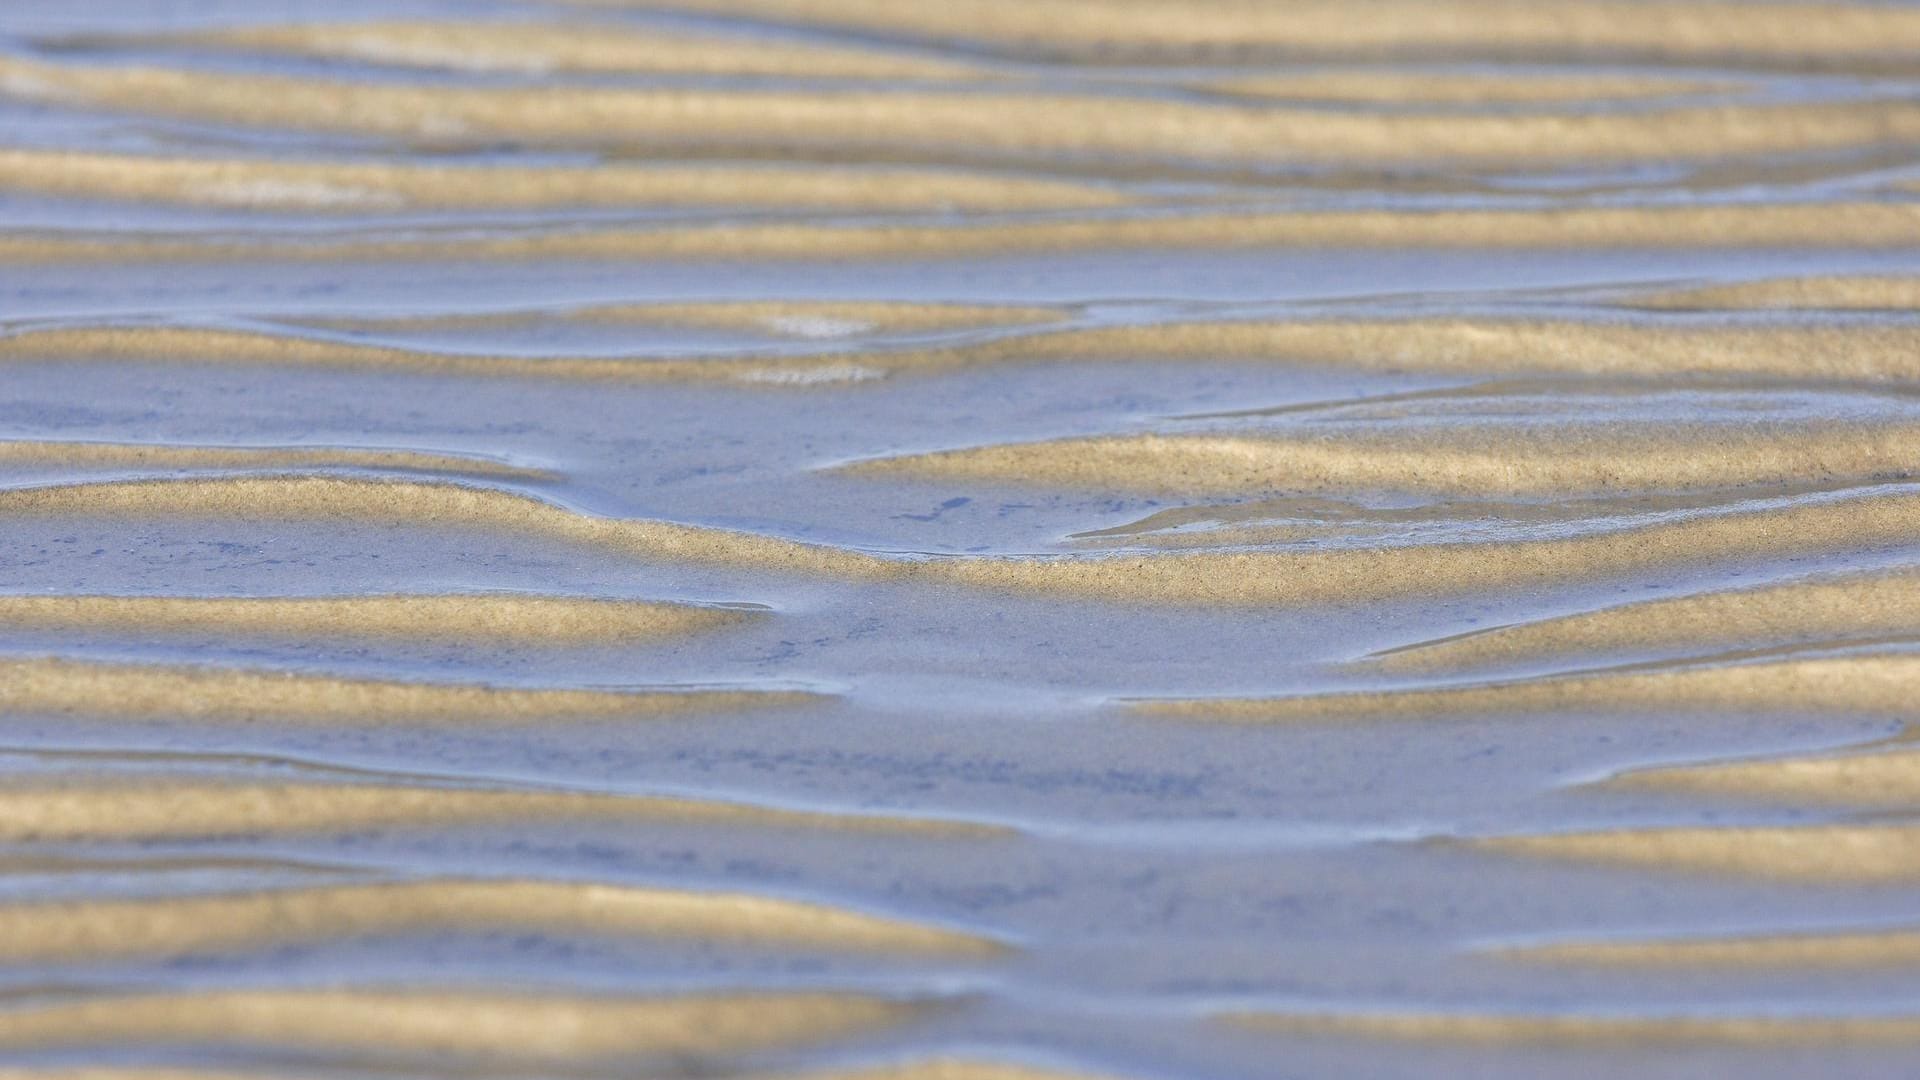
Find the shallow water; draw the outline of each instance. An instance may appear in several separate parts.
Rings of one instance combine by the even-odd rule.
[[[972,7],[833,0],[148,4],[0,5],[0,522],[0,1064],[28,1076],[846,1076],[984,1080],[1066,1076],[1907,1076],[1920,1045],[1920,768],[1904,727],[1919,678],[1920,166],[1920,8],[1907,4],[1571,3],[1452,0],[1373,11],[1218,0],[980,0]]]

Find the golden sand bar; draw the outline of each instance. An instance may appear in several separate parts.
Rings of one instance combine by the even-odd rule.
[[[1732,284],[1665,291],[1627,301],[1632,307],[1673,310],[1792,309],[1920,311],[1920,278],[1887,276],[1827,276],[1749,281]]]
[[[1225,1018],[1238,1025],[1265,1031],[1375,1039],[1507,1044],[1598,1044],[1618,1047],[1653,1044],[1873,1044],[1920,1042],[1920,1016],[1845,1017],[1780,1015],[1774,1016],[1624,1016],[1405,1012],[1305,1013],[1250,1012],[1228,1014]]]
[[[428,683],[325,676],[259,669],[108,663],[52,658],[0,660],[0,711],[233,722],[422,723],[518,723],[645,718],[787,706],[818,700],[810,693],[760,691],[517,689],[470,683]]]
[[[1893,884],[1920,881],[1920,825],[1887,825],[1754,826],[1645,828],[1489,838],[1464,842],[1470,847],[1503,854],[1609,865],[1723,874],[1815,884]]]
[[[378,22],[257,25],[114,38],[118,42],[147,45],[181,43],[199,47],[426,68],[531,74],[568,73],[612,74],[637,73],[896,80],[927,79],[974,79],[991,76],[989,68],[914,52],[747,37],[688,33],[619,23],[551,23],[495,21],[382,21]]]
[[[311,637],[487,640],[527,643],[607,643],[670,639],[738,625],[759,614],[750,610],[665,603],[503,593],[397,594],[332,597],[193,597],[101,595],[0,595],[0,626],[156,633],[209,633],[283,637]]]
[[[1624,774],[1608,782],[1610,786],[1681,792],[1697,795],[1742,797],[1800,804],[1821,804],[1868,808],[1908,808],[1920,799],[1920,751],[1884,751],[1861,754],[1757,760],[1651,769]]]
[[[251,989],[163,994],[96,995],[65,1003],[0,1010],[0,1047],[15,1050],[76,1046],[98,1049],[115,1044],[204,1044],[298,1048],[338,1054],[353,1050],[514,1061],[586,1061],[631,1055],[716,1054],[816,1043],[907,1023],[928,1012],[929,1004],[842,993],[750,993],[649,997],[511,994],[460,990],[295,990]]]
[[[739,1074],[745,1080],[1098,1080],[1093,1074],[1045,1069],[987,1060],[943,1057],[911,1060],[893,1064],[799,1073],[763,1073]],[[265,1080],[270,1074],[229,1072],[193,1072],[168,1069],[107,1067],[99,1068],[39,1067],[23,1069],[0,1068],[0,1080]]]
[[[396,784],[272,783],[152,781],[122,777],[33,787],[16,783],[0,790],[0,837],[13,842],[130,841],[355,832],[567,820],[836,830],[857,833],[986,838],[1008,834],[1000,827],[938,819],[792,810],[701,799],[544,790],[438,787]]]
[[[592,324],[665,326],[769,333],[791,338],[825,340],[877,334],[901,334],[1020,327],[1059,322],[1068,317],[1067,309],[1037,306],[867,301],[748,300],[680,303],[666,302],[600,304],[565,308],[538,308],[418,316],[297,319],[300,324],[367,331],[442,329],[472,329],[525,324],[541,320],[562,320]]]
[[[1920,381],[1920,326],[1864,325],[1754,327],[1560,320],[1430,318],[1416,319],[1164,323],[1125,327],[1038,331],[962,345],[784,355],[613,357],[484,355],[247,331],[174,327],[57,327],[0,335],[0,361],[151,361],[312,366],[451,375],[537,377],[586,381],[723,381],[753,385],[798,386],[868,381],[901,372],[954,370],[993,364],[1176,361],[1333,365],[1360,370],[1469,375],[1532,373],[1614,377],[1759,376],[1791,381]]]
[[[1160,215],[956,224],[859,224],[757,223],[645,228],[557,229],[461,237],[363,235],[312,239],[298,234],[267,238],[223,238],[180,234],[106,238],[90,233],[22,233],[0,236],[0,262],[311,261],[359,260],[708,259],[816,260],[890,258],[948,259],[980,256],[1136,250],[1251,250],[1337,247],[1366,248],[1612,249],[1745,248],[1882,249],[1907,247],[1920,229],[1920,202],[1832,202],[1505,210],[1335,210],[1268,213]]]
[[[1861,932],[1782,934],[1729,937],[1683,937],[1649,940],[1608,940],[1574,941],[1499,948],[1497,955],[1522,961],[1629,968],[1780,968],[1785,969],[1911,967],[1920,963],[1920,930],[1905,929]]]
[[[271,210],[528,209],[576,207],[746,207],[840,211],[1011,211],[1110,207],[1133,201],[1124,193],[1092,184],[927,168],[776,164],[739,165],[602,163],[589,166],[512,166],[183,157],[29,149],[0,149],[0,189],[55,196]]]
[[[1334,432],[1102,436],[988,446],[855,462],[849,471],[968,483],[1012,484],[1192,496],[1246,495],[1275,491],[1346,491],[1361,489],[1488,496],[1666,490],[1814,481],[1840,483],[1904,477],[1920,471],[1920,427],[1905,425],[1664,425],[1657,426],[1458,427],[1409,429],[1384,436],[1367,432]]]
[[[173,957],[217,951],[449,929],[655,937],[907,954],[988,955],[1004,947],[981,936],[824,905],[744,894],[529,880],[438,879],[392,884],[348,885],[131,900],[73,900],[0,906],[0,957],[17,962],[139,957]]]
[[[920,154],[1141,156],[1168,160],[1325,162],[1390,164],[1428,161],[1533,164],[1679,159],[1855,149],[1920,138],[1920,104],[1891,100],[1828,103],[1684,105],[1649,111],[1456,114],[1362,113],[1285,105],[1066,95],[1053,91],[659,89],[578,86],[468,87],[343,82],[156,67],[58,65],[0,56],[0,90],[32,98],[161,116],[250,126],[452,141],[511,140],[537,145],[681,144],[828,148]]]
[[[1920,571],[1904,571],[1860,576],[1813,579],[1769,587],[1664,598],[1471,633],[1394,650],[1372,658],[1382,667],[1394,670],[1436,670],[1527,660],[1545,656],[1575,656],[1631,650],[1680,649],[1704,650],[1742,645],[1773,645],[1920,634]]]
[[[727,566],[854,580],[913,581],[1116,600],[1235,604],[1343,603],[1583,580],[1629,571],[1910,541],[1920,527],[1920,494],[1895,493],[1721,514],[1573,538],[1417,545],[1321,551],[1211,551],[1175,554],[1038,557],[986,556],[925,559],[799,542],[773,536],[648,520],[590,517],[522,494],[446,483],[292,476],[85,483],[0,490],[0,515],[321,520],[503,530],[604,548],[649,560]]]
[[[1468,106],[1483,104],[1550,103],[1586,103],[1725,93],[1741,88],[1736,82],[1635,75],[1598,75],[1585,73],[1508,71],[1484,74],[1378,68],[1344,68],[1247,76],[1210,83],[1207,88],[1218,92],[1289,100],[1386,104]]]
[[[951,1058],[937,1058],[876,1067],[794,1073],[769,1073],[741,1074],[749,1080],[1096,1080],[1093,1074],[1043,1069],[992,1061]],[[0,1080],[263,1080],[279,1074],[245,1073],[229,1071],[206,1072],[132,1067],[37,1067],[21,1069],[0,1068]]]
[[[549,479],[553,474],[548,470],[528,468],[479,457],[401,450],[317,447],[253,447],[64,441],[0,440],[0,465],[160,469],[320,469],[343,468],[441,472],[514,479]]]
[[[1114,3],[1107,0],[972,0],[964,5],[901,4],[892,0],[672,0],[674,9],[800,24],[996,44],[1021,50],[1091,56],[1179,56],[1204,51],[1261,49],[1295,55],[1353,57],[1612,57],[1682,61],[1725,59],[1826,66],[1872,59],[1906,59],[1920,48],[1920,12],[1898,6],[1796,2],[1756,4],[1717,0],[1672,0],[1654,5],[1624,0],[1594,0],[1545,6],[1525,0],[1370,0],[1363,18],[1342,0],[1181,0],[1165,3]],[[584,5],[623,8],[652,6],[639,0],[573,0]]]
[[[1549,677],[1428,689],[1328,693],[1275,698],[1142,700],[1131,703],[1134,710],[1153,715],[1217,721],[1272,722],[1397,719],[1466,715],[1646,710],[1815,711],[1905,715],[1913,710],[1913,687],[1920,682],[1920,654],[1835,657],[1662,670]]]

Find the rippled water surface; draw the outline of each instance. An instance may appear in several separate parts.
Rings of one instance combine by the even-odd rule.
[[[1920,749],[1907,737],[1920,653],[1920,6],[1715,0],[688,0],[10,3],[0,23],[0,1065],[24,1077],[747,1076],[930,1080],[1326,1076],[1910,1076],[1920,1047]]]

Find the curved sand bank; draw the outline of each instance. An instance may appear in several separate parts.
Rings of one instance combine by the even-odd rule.
[[[1390,1012],[1314,1013],[1245,1012],[1228,1014],[1224,1018],[1238,1025],[1265,1031],[1352,1038],[1477,1043],[1597,1044],[1619,1048],[1650,1044],[1839,1044],[1920,1042],[1920,1016],[1718,1015],[1643,1016],[1487,1013]]]
[[[1902,716],[1912,710],[1912,688],[1920,677],[1920,653],[1778,661],[1666,670],[1549,677],[1428,689],[1345,692],[1270,698],[1140,700],[1129,703],[1134,711],[1153,715],[1214,721],[1255,722],[1305,722],[1342,720],[1409,719],[1438,716],[1526,713],[1575,713],[1632,710],[1690,710],[1861,712]]]
[[[1322,248],[1650,249],[1723,248],[1895,249],[1909,247],[1920,224],[1920,202],[1831,202],[1504,210],[1312,210],[1270,213],[1162,215],[945,225],[722,224],[677,227],[549,230],[462,237],[365,235],[312,239],[304,235],[242,238],[180,234],[104,238],[89,233],[17,233],[0,237],[0,262],[315,261],[353,260],[718,259],[812,260],[900,258],[950,259],[982,256],[1167,249],[1230,250]]]
[[[1667,939],[1570,941],[1494,949],[1498,956],[1528,962],[1626,968],[1850,968],[1909,967],[1920,963],[1920,930],[1886,930],[1865,932],[1784,934],[1731,937],[1680,937]]]
[[[1920,278],[1892,276],[1823,276],[1815,277],[1769,279],[1657,292],[1627,301],[1627,306],[1665,310],[1726,310],[1763,309],[1864,310],[1911,312],[1920,311]]]
[[[1637,770],[1608,780],[1608,786],[1676,792],[1700,796],[1753,798],[1785,803],[1834,805],[1867,808],[1906,808],[1920,800],[1920,751],[1885,751],[1839,756],[1793,757]]]
[[[1471,633],[1395,649],[1368,659],[1386,670],[1426,671],[1487,665],[1553,656],[1579,656],[1631,650],[1688,649],[1699,651],[1743,645],[1781,645],[1920,634],[1920,571],[1904,571],[1843,578],[1821,578],[1762,588],[1706,593],[1635,603]]]
[[[296,1048],[336,1055],[351,1053],[425,1055],[508,1061],[582,1062],[631,1055],[717,1054],[810,1044],[905,1024],[930,1012],[933,1004],[840,993],[750,993],[647,997],[524,994],[447,990],[340,989],[316,990],[249,989],[168,994],[99,994],[68,1002],[0,1010],[0,1047],[16,1051],[44,1048],[158,1044]]]
[[[968,838],[1007,836],[1008,830],[994,826],[938,819],[792,810],[700,799],[543,790],[290,782],[263,784],[214,781],[149,781],[119,776],[113,779],[12,786],[0,791],[0,837],[14,842],[131,841],[361,832],[394,829],[427,829],[549,821],[597,821],[833,830],[857,833]]]
[[[989,446],[854,462],[845,471],[932,480],[1191,496],[1251,495],[1277,491],[1350,491],[1355,489],[1487,496],[1674,490],[1798,482],[1851,483],[1908,476],[1920,471],[1920,426],[1852,425],[1765,425],[1458,426],[1409,428],[1383,435],[1367,430],[1102,436]]]
[[[1637,111],[1460,114],[1364,113],[1270,104],[1180,101],[1148,97],[1071,96],[1054,91],[654,89],[582,86],[466,87],[347,82],[172,68],[53,64],[0,56],[0,90],[17,96],[203,122],[453,142],[503,140],[554,146],[660,145],[804,147],[919,154],[1128,156],[1210,162],[1305,161],[1395,165],[1427,161],[1538,164],[1680,159],[1855,149],[1920,138],[1920,104],[1894,100],[1786,104],[1692,105]]]
[[[48,903],[0,904],[0,957],[19,962],[183,956],[206,952],[454,929],[504,933],[663,937],[682,942],[729,942],[902,954],[991,955],[1005,947],[986,937],[842,908],[752,895],[535,880],[437,879],[389,884],[348,885],[128,900],[67,899]]]
[[[1495,837],[1462,842],[1470,847],[1501,854],[1606,865],[1732,875],[1810,884],[1884,885],[1920,881],[1920,825],[1889,824],[1885,825],[1829,825],[1786,827],[1746,826],[1619,829],[1594,832]]]
[[[674,0],[674,9],[822,27],[995,44],[1020,51],[1091,58],[1170,57],[1260,49],[1289,55],[1384,58],[1445,56],[1622,58],[1677,61],[1740,60],[1802,66],[1842,66],[1869,61],[1907,61],[1920,46],[1920,12],[1899,6],[1793,2],[1757,4],[1715,0],[1679,0],[1654,4],[1622,0],[1591,0],[1545,6],[1521,0],[1370,0],[1362,19],[1351,4],[1335,0],[1291,0],[1283,5],[1254,0],[1179,0],[1167,3],[1114,3],[1103,0],[977,0],[957,6],[902,4],[887,0]],[[642,7],[640,0],[571,0],[583,6]]]
[[[668,639],[702,633],[740,624],[762,613],[749,610],[642,601],[624,601],[527,594],[476,593],[472,594],[394,594],[333,597],[192,597],[104,595],[0,595],[0,626],[150,633],[207,633],[286,637],[387,638],[443,640],[481,640],[526,643],[611,643]]]
[[[291,476],[86,483],[0,490],[0,515],[325,520],[502,530],[601,547],[642,558],[869,581],[912,581],[1125,601],[1237,604],[1337,603],[1560,583],[1630,571],[1911,541],[1920,526],[1920,493],[1877,495],[1723,514],[1564,539],[1434,544],[1323,551],[1214,551],[1155,555],[910,557],[799,542],[772,536],[656,521],[591,517],[522,494],[446,483]]]
[[[820,699],[811,693],[772,691],[629,691],[562,689],[513,689],[473,683],[427,683],[323,676],[262,669],[109,663],[52,658],[0,659],[0,710],[22,713],[235,722],[312,722],[337,724],[444,723],[540,724],[561,721],[656,717],[798,705]]]
[[[1092,184],[920,167],[864,167],[784,163],[743,165],[601,163],[589,166],[521,166],[167,156],[10,148],[0,150],[0,189],[53,196],[268,210],[347,211],[658,206],[799,209],[849,212],[1016,211],[1112,207],[1135,201],[1121,192]]]
[[[368,469],[450,473],[509,479],[544,479],[554,476],[549,470],[522,467],[480,457],[401,450],[316,447],[191,446],[170,444],[27,440],[0,440],[0,464],[99,468],[186,469]]]
[[[1535,373],[1604,377],[1759,376],[1795,382],[1920,381],[1920,326],[1866,325],[1752,327],[1522,319],[1428,318],[1410,319],[1158,323],[1127,327],[1043,330],[961,345],[780,355],[611,357],[490,355],[300,337],[255,331],[170,327],[59,327],[18,331],[0,337],[0,361],[177,361],[231,364],[273,364],[471,376],[539,377],[587,381],[717,381],[773,386],[869,381],[895,373],[955,370],[994,364],[1146,361],[1251,362],[1300,365],[1332,365],[1359,370],[1471,375]]]
[[[568,73],[608,74],[641,73],[895,80],[989,78],[993,72],[984,66],[916,52],[731,35],[702,34],[615,22],[433,21],[393,21],[243,25],[182,32],[114,37],[114,44],[153,45],[184,44],[202,48],[435,69],[529,74]]]

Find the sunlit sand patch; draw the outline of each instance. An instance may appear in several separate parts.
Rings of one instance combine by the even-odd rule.
[[[1160,716],[1236,722],[1298,722],[1424,718],[1436,716],[1641,710],[1833,711],[1899,715],[1912,711],[1912,688],[1920,676],[1920,653],[1867,656],[1846,656],[1647,671],[1627,671],[1404,690],[1342,692],[1270,698],[1220,698],[1145,700],[1130,703],[1135,711]]]
[[[1664,160],[1867,148],[1920,137],[1920,105],[1896,100],[1742,105],[1682,105],[1657,110],[1433,115],[1344,112],[1304,106],[1069,95],[1054,91],[799,91],[562,87],[458,87],[345,82],[156,67],[56,65],[13,57],[0,59],[0,76],[42,88],[33,97],[157,116],[255,126],[434,140],[514,140],[532,144],[601,146],[624,143],[804,146],[946,154],[1134,156],[1174,160],[1259,161],[1574,163],[1634,159]]]
[[[1338,603],[1572,581],[1634,570],[1911,541],[1920,525],[1920,495],[1901,492],[1726,513],[1577,537],[1309,551],[1213,551],[1152,555],[915,557],[800,542],[774,536],[652,520],[596,518],[518,493],[446,483],[288,476],[83,483],[0,490],[0,515],[321,520],[501,530],[596,546],[646,559],[738,567],[849,580],[910,581],[1128,601],[1237,604]]]
[[[0,904],[0,955],[17,963],[139,957],[174,957],[218,951],[422,931],[473,930],[670,938],[678,941],[729,942],[901,954],[990,955],[1005,948],[989,938],[934,926],[872,915],[849,909],[747,894],[531,880],[440,879],[389,884],[343,885],[145,899],[74,899],[28,904]]]
[[[523,480],[551,478],[552,472],[479,457],[404,450],[318,447],[193,446],[158,443],[121,443],[66,441],[0,440],[0,465],[186,470],[191,469],[320,469],[343,468],[455,473]]]
[[[1475,632],[1392,650],[1369,659],[1390,670],[1436,670],[1525,660],[1546,656],[1577,656],[1628,650],[1724,648],[1742,644],[1775,645],[1920,634],[1920,572],[1912,570],[1855,577],[1813,579],[1769,587],[1665,598]]]
[[[1778,968],[1782,969],[1911,967],[1920,963],[1920,930],[1894,929],[1873,931],[1777,934],[1729,937],[1696,936],[1653,939],[1582,940],[1502,947],[1491,951],[1495,956],[1527,962],[1629,968]]]
[[[1756,5],[1725,0],[1680,0],[1655,5],[1624,0],[1599,0],[1545,7],[1522,0],[1387,0],[1370,4],[1365,19],[1340,0],[1312,0],[1275,5],[1246,0],[1182,0],[1172,3],[1110,3],[1099,0],[979,0],[959,7],[870,0],[675,0],[676,9],[800,24],[989,43],[1019,50],[1076,56],[1182,56],[1226,50],[1267,50],[1293,55],[1347,57],[1612,57],[1682,61],[1733,59],[1801,66],[1841,66],[1868,61],[1898,61],[1920,49],[1920,13],[1894,6],[1793,2]],[[640,7],[640,0],[572,0],[584,6]]]
[[[818,695],[789,691],[517,689],[473,683],[432,683],[337,677],[258,669],[111,663],[56,658],[0,659],[0,711],[128,717],[161,717],[198,721],[303,721],[376,725],[398,723],[531,723],[668,716],[789,706],[817,700]]]
[[[1695,795],[1748,798],[1797,804],[1830,805],[1869,808],[1908,808],[1920,799],[1920,751],[1888,750],[1877,752],[1830,756],[1795,757],[1667,767],[1630,772],[1607,781],[1608,787],[1677,792]]]
[[[1533,72],[1463,73],[1436,71],[1411,71],[1383,69],[1336,69],[1246,76],[1208,84],[1210,89],[1226,93],[1291,100],[1412,105],[1472,106],[1481,104],[1588,103],[1702,95],[1735,91],[1739,83],[1642,75],[1600,75],[1572,72],[1537,73]]]
[[[533,643],[608,643],[672,639],[740,625],[760,613],[747,609],[529,594],[477,593],[469,594],[395,594],[328,597],[195,597],[119,595],[0,595],[0,627],[152,633],[209,633],[280,637],[393,638],[413,640],[476,640]]]
[[[1672,290],[1634,298],[1627,303],[1636,307],[1676,310],[1785,309],[1866,310],[1910,312],[1920,310],[1920,278],[1889,276],[1831,276],[1761,280]]]
[[[945,1057],[908,1061],[894,1064],[819,1071],[739,1074],[743,1080],[1098,1080],[1094,1074],[1039,1068],[996,1061]],[[266,1074],[224,1071],[204,1072],[138,1067],[40,1067],[20,1069],[0,1068],[0,1080],[267,1080]]]
[[[617,303],[553,309],[529,309],[405,317],[299,319],[305,325],[351,328],[364,331],[478,328],[519,325],[549,319],[593,324],[643,325],[760,332],[807,340],[830,340],[879,334],[902,334],[1035,326],[1067,319],[1066,309],[1034,306],[900,302],[755,300],[682,303]]]
[[[0,790],[0,836],[12,842],[121,841],[267,836],[550,822],[621,822],[844,831],[863,834],[969,838],[1005,836],[1009,830],[977,823],[930,818],[796,810],[717,800],[550,790],[433,786],[393,783],[315,783],[287,781],[264,784],[214,780],[155,780],[127,777],[13,783]]]
[[[1920,227],[1920,202],[1826,202],[1535,209],[1311,210],[1269,213],[1144,215],[954,224],[850,224],[758,223],[594,229],[551,229],[458,236],[369,234],[326,236],[224,237],[175,233],[103,237],[89,232],[14,232],[0,237],[0,262],[333,261],[343,260],[728,259],[813,260],[900,258],[951,259],[992,255],[1151,250],[1246,250],[1324,248],[1652,249],[1727,248],[1891,249],[1905,246]]]
[[[1646,828],[1486,838],[1460,842],[1468,847],[1508,855],[1626,867],[1730,875],[1813,884],[1860,885],[1920,882],[1920,826],[1905,824],[1873,824],[1869,825],[1749,826]]]
[[[98,995],[60,1003],[0,1010],[0,1046],[17,1051],[38,1048],[162,1043],[295,1048],[337,1054],[359,1052],[512,1061],[582,1062],[634,1055],[715,1054],[816,1043],[906,1024],[930,1012],[935,1003],[828,992],[712,994],[658,997],[523,994],[445,989],[246,990],[157,994]]]
[[[1011,484],[1106,491],[1213,496],[1288,491],[1373,490],[1496,496],[1728,487],[1813,479],[1841,482],[1902,477],[1920,466],[1920,428],[1904,426],[1803,425],[1785,427],[1773,424],[1555,426],[1414,428],[1382,435],[1367,430],[1102,436],[987,446],[854,462],[845,471],[950,482]]]
[[[1763,376],[1789,382],[1906,382],[1920,380],[1920,326],[1862,325],[1752,327],[1525,319],[1411,318],[1403,319],[1156,323],[1137,326],[1042,330],[965,344],[783,355],[543,356],[487,355],[240,330],[160,326],[58,327],[17,331],[0,337],[0,361],[184,361],[202,363],[277,364],[464,375],[534,376],[585,381],[831,381],[837,371],[887,373],[954,370],[994,364],[1153,361],[1238,362],[1334,366],[1370,371],[1472,374],[1537,372],[1595,377],[1698,377]]]
[[[1504,1044],[1594,1044],[1613,1047],[1656,1044],[1859,1044],[1920,1042],[1920,1016],[1719,1015],[1660,1015],[1648,1016],[1499,1013],[1380,1012],[1315,1013],[1247,1012],[1226,1015],[1232,1023],[1258,1030],[1375,1039]]]
[[[363,211],[389,209],[527,209],[581,207],[724,207],[893,212],[932,211],[1010,211],[1112,207],[1134,201],[1121,191],[1087,183],[927,168],[834,166],[793,163],[738,165],[676,163],[522,166],[163,156],[15,148],[0,150],[0,189],[56,196],[235,208]]]
[[[877,79],[978,79],[992,75],[983,66],[904,51],[693,33],[611,23],[387,21],[382,22],[275,24],[223,27],[187,32],[114,38],[115,43],[188,45],[269,54],[429,68],[535,74],[562,72],[611,74],[634,73]]]

